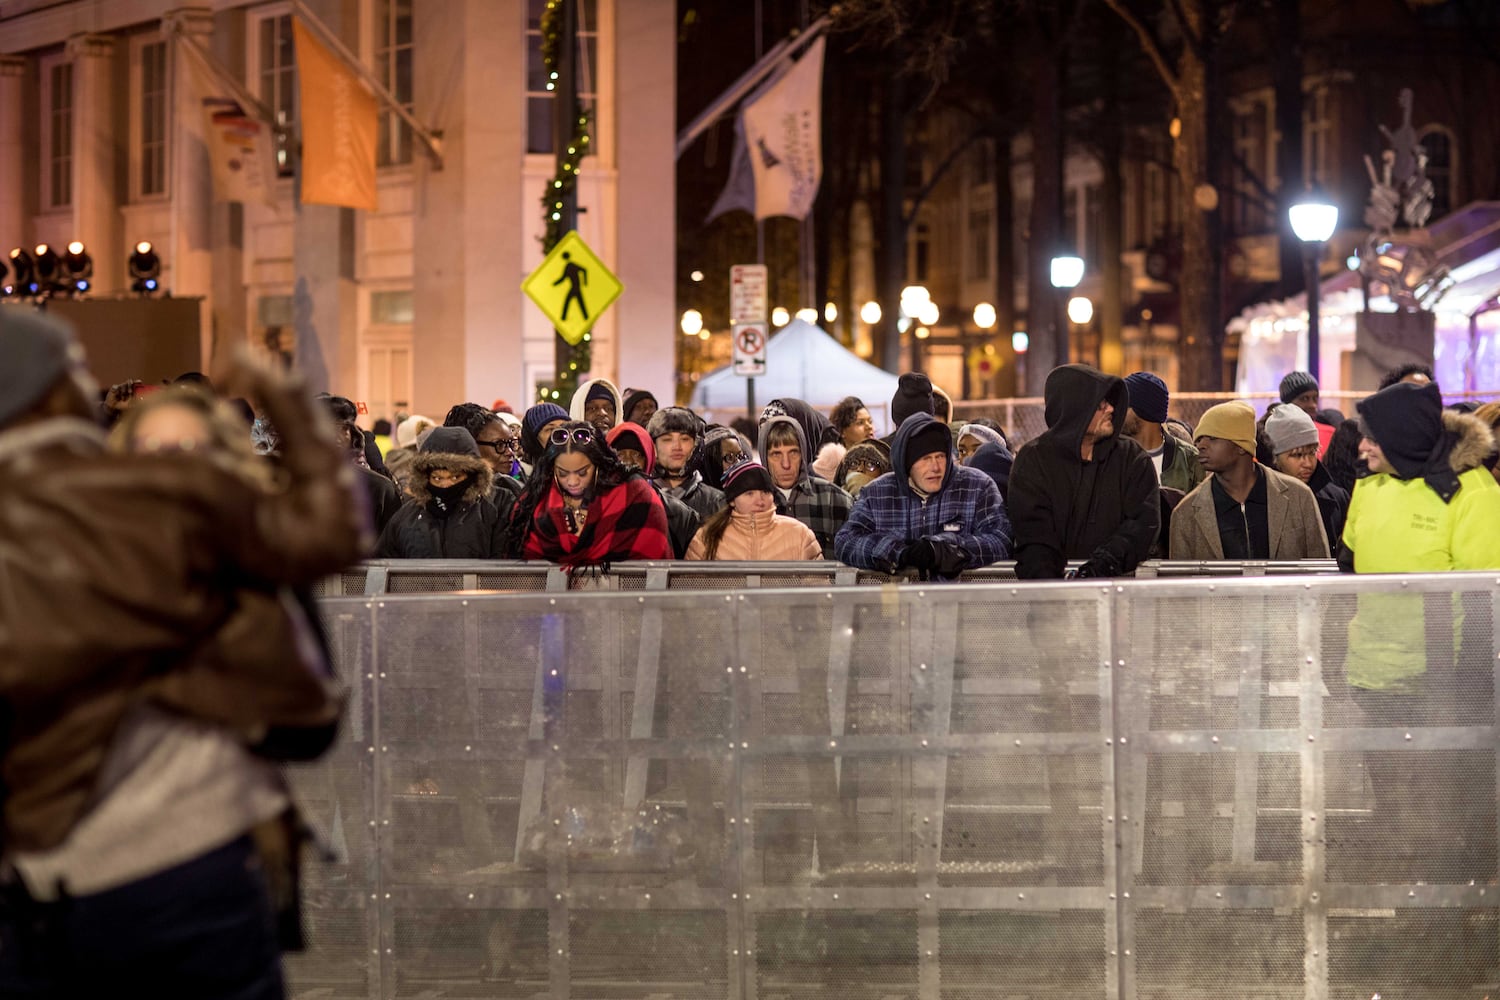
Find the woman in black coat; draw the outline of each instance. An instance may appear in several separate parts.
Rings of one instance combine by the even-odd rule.
[[[503,558],[505,524],[490,497],[493,473],[481,457],[472,435],[464,428],[446,427],[432,430],[411,465],[411,474],[407,488],[410,496],[382,532],[374,557],[385,559],[480,559]]]

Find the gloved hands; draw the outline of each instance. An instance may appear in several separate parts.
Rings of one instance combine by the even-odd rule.
[[[1067,574],[1066,579],[1103,578],[1108,578],[1120,575],[1121,569],[1118,562],[1111,554],[1098,550],[1091,558],[1076,569]]]
[[[934,576],[948,578],[956,577],[967,567],[968,554],[960,545],[940,539],[922,538],[907,545],[902,551],[897,561],[897,569],[906,568],[916,569],[924,579]]]
[[[937,562],[938,555],[933,542],[925,537],[908,544],[901,552],[897,560],[897,569],[910,568],[915,569],[924,574],[931,572]]]

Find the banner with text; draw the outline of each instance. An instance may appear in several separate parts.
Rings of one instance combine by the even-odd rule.
[[[378,125],[378,106],[375,96],[368,91],[345,63],[315,38],[311,30],[294,15],[293,24],[300,102],[302,151],[301,168],[301,201],[306,204],[330,204],[374,211],[377,207],[376,156]]]
[[[742,116],[745,142],[749,153],[755,181],[755,215],[757,219],[783,215],[802,220],[811,211],[821,178],[820,118],[821,86],[825,40],[819,37],[803,56],[769,91],[745,106]]]

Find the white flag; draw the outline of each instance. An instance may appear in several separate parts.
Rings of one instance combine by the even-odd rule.
[[[203,103],[206,120],[205,141],[208,149],[215,200],[274,205],[276,173],[274,138],[271,126],[245,114],[239,103],[227,98],[204,98]]]
[[[765,94],[745,106],[741,116],[755,181],[756,219],[785,215],[802,220],[811,211],[821,178],[820,122],[821,86],[825,39],[820,37],[810,46],[806,54]]]

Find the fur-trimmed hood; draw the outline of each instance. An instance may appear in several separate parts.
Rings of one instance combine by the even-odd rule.
[[[431,471],[441,469],[473,475],[472,480],[462,499],[465,504],[471,504],[490,495],[493,484],[493,471],[480,457],[448,452],[422,451],[417,453],[410,463],[411,474],[407,484],[407,493],[419,504],[426,505],[432,498],[429,488],[428,476]]]
[[[1492,431],[1483,421],[1474,415],[1446,409],[1442,415],[1444,430],[1454,433],[1457,437],[1449,457],[1449,463],[1454,472],[1459,474],[1483,465],[1487,457],[1495,450],[1496,440]]]

